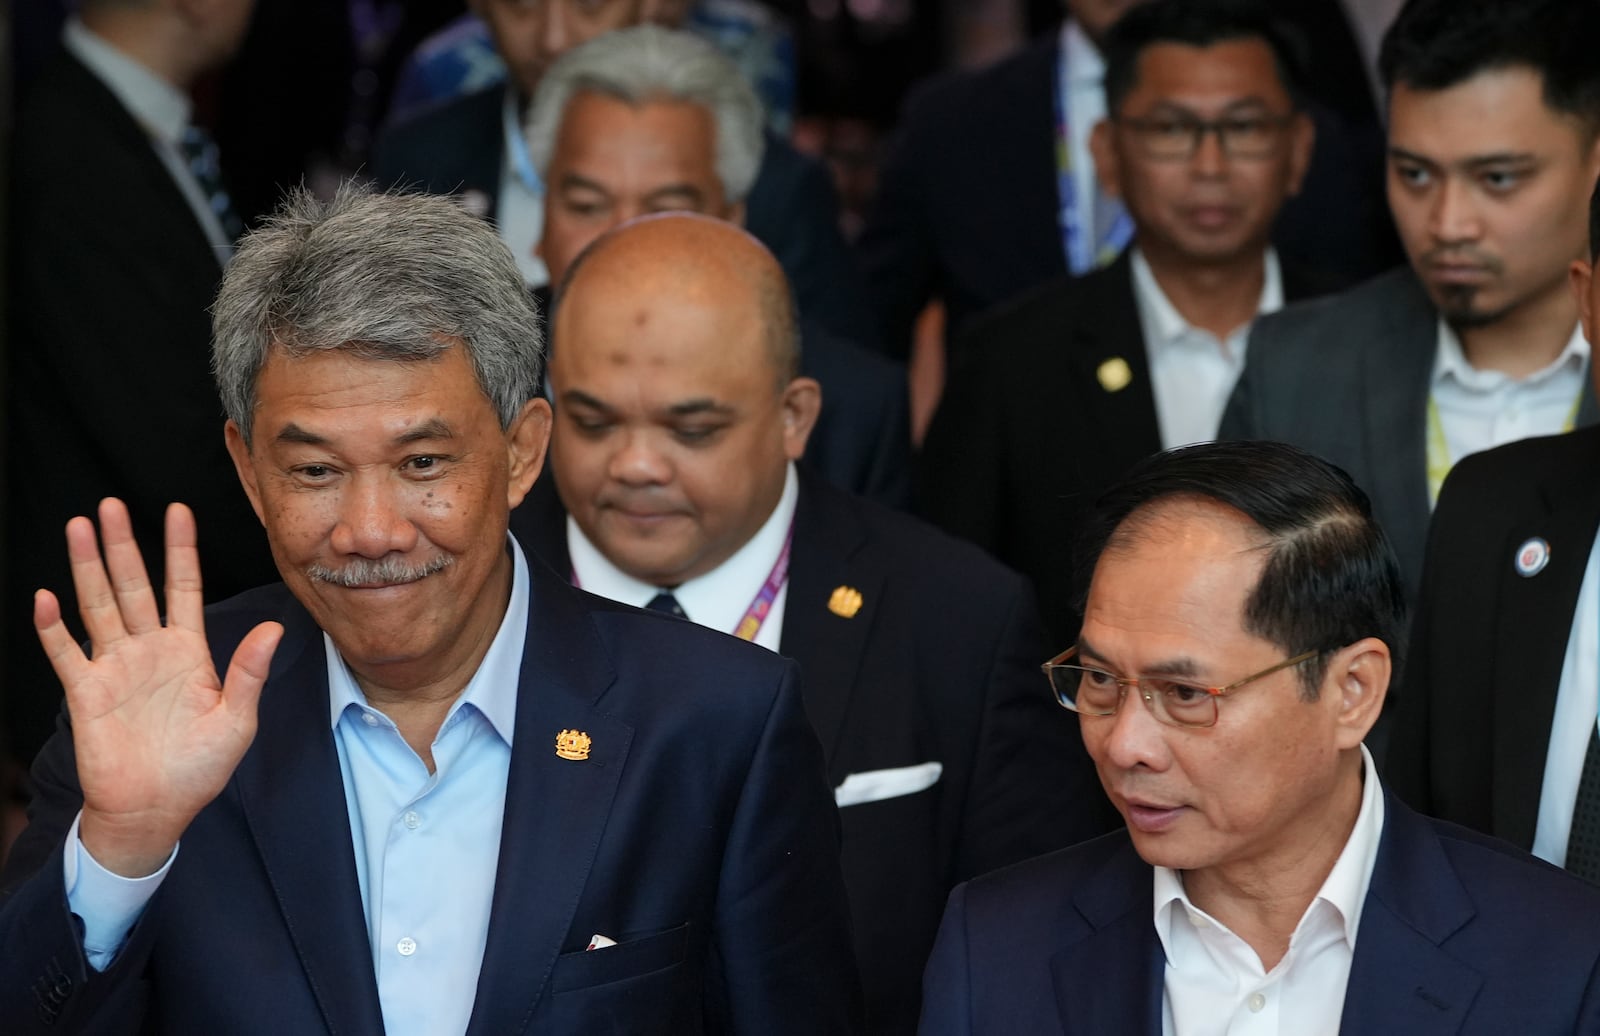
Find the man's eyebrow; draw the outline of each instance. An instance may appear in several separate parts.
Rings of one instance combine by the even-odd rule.
[[[1142,676],[1152,674],[1160,674],[1170,676],[1195,677],[1199,674],[1199,668],[1192,658],[1179,657],[1147,667],[1145,672],[1137,674],[1118,674],[1125,676]],[[1080,636],[1078,642],[1078,658],[1083,659],[1101,660],[1107,657],[1091,645],[1087,640]]]
[[[682,198],[698,204],[703,200],[703,192],[694,185],[687,183],[663,185],[647,193],[646,200],[651,206],[658,205],[665,199]]]
[[[276,443],[299,444],[317,446],[325,445],[328,441],[323,437],[300,427],[292,422],[282,428],[274,438]]]
[[[580,390],[570,389],[561,394],[561,401],[566,404],[584,407],[609,414],[613,411],[609,406],[600,400]]]
[[[677,417],[692,416],[703,414],[733,415],[736,411],[734,407],[728,404],[719,402],[710,398],[697,398],[673,404],[667,408],[667,414]]]
[[[604,185],[577,172],[568,171],[563,173],[558,186],[563,190],[572,189],[584,189],[594,191],[609,196],[610,192]]]
[[[393,439],[393,443],[402,445],[414,442],[454,438],[455,434],[448,423],[440,418],[432,418],[399,434]],[[330,443],[326,437],[301,427],[292,422],[283,427],[274,438],[275,443],[325,446]]]
[[[1503,151],[1471,156],[1448,163],[1442,163],[1435,159],[1420,155],[1397,146],[1389,146],[1388,153],[1391,158],[1435,168],[1448,164],[1459,168],[1476,169],[1485,167],[1536,163],[1539,157],[1531,152]]]
[[[394,443],[402,445],[422,441],[449,439],[455,438],[455,433],[447,422],[441,418],[433,418],[403,432],[394,438]]]

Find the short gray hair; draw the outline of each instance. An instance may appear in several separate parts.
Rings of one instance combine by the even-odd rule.
[[[643,25],[606,33],[568,52],[551,66],[540,83],[527,117],[525,132],[532,161],[542,177],[547,173],[562,119],[571,99],[581,92],[590,90],[637,107],[654,100],[703,105],[715,123],[715,166],[725,196],[731,204],[744,200],[755,182],[765,147],[762,103],[737,66],[706,41],[686,32]]]
[[[347,349],[366,357],[402,361],[431,360],[460,340],[470,357],[479,385],[496,408],[502,427],[508,427],[537,391],[544,359],[544,343],[537,306],[527,291],[513,256],[489,225],[446,197],[378,192],[349,182],[326,204],[303,188],[293,189],[269,222],[245,237],[226,269],[213,310],[213,370],[225,412],[249,444],[257,378],[272,348],[296,357],[323,350]]]

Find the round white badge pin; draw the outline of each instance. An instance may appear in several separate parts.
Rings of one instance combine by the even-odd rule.
[[[1519,548],[1514,560],[1514,565],[1518,574],[1526,578],[1535,576],[1545,568],[1550,558],[1550,548],[1548,542],[1539,537],[1532,537],[1524,542]]]

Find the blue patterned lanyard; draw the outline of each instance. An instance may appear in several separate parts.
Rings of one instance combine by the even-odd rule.
[[[507,155],[517,176],[530,193],[536,196],[543,196],[542,180],[534,168],[530,152],[518,118],[516,90],[508,85],[503,106],[503,130]]]
[[[1064,24],[1058,45],[1055,79],[1055,98],[1056,160],[1058,176],[1059,222],[1067,268],[1073,274],[1085,273],[1114,259],[1132,237],[1132,220],[1125,211],[1119,211],[1104,229],[1104,236],[1098,242],[1093,240],[1094,228],[1092,218],[1087,227],[1078,202],[1078,192],[1073,160],[1070,124],[1070,85],[1068,27]]]

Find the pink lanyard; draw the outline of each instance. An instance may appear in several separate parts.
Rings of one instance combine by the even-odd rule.
[[[793,518],[791,520],[780,554],[764,583],[749,605],[743,617],[734,628],[731,634],[747,641],[754,641],[769,614],[777,596],[787,582],[793,535]],[[570,580],[573,587],[582,588],[575,567],[571,572]]]

